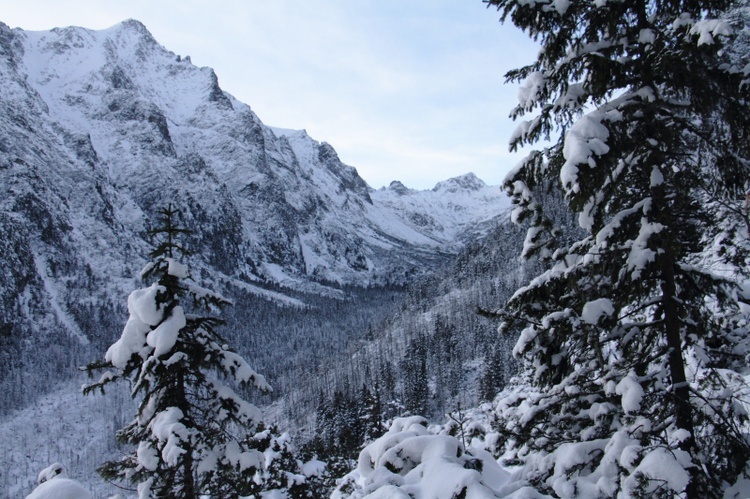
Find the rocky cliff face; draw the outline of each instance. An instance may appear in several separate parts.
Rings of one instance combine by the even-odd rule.
[[[438,184],[433,191],[412,191],[397,183],[380,190],[372,190],[353,168],[342,163],[331,145],[313,140],[304,132],[266,127],[249,107],[222,90],[213,70],[196,66],[159,45],[141,23],[130,20],[100,32],[74,27],[34,33],[0,26],[0,365],[10,365],[27,337],[49,338],[49,346],[83,345],[99,341],[97,331],[110,323],[113,312],[120,311],[151,246],[147,233],[156,209],[170,202],[183,211],[182,223],[195,231],[187,245],[197,254],[190,263],[197,275],[211,275],[217,282],[237,284],[268,297],[268,283],[304,290],[323,289],[332,283],[363,286],[403,282],[415,273],[428,271],[455,251],[507,206],[503,195],[470,174]],[[0,386],[10,383],[0,372]]]
[[[13,184],[27,193],[11,192],[4,199],[3,214],[22,213],[26,221],[49,217],[35,224],[51,243],[73,242],[84,260],[93,255],[95,267],[109,247],[114,261],[125,262],[127,245],[139,247],[153,209],[170,201],[185,209],[186,222],[198,231],[198,249],[206,264],[229,276],[250,278],[309,277],[350,284],[368,284],[402,279],[401,270],[424,267],[424,261],[454,251],[457,236],[473,225],[499,213],[504,199],[497,189],[489,190],[473,174],[439,184],[432,193],[409,192],[406,213],[388,192],[372,191],[352,167],[342,164],[332,146],[314,141],[303,132],[267,128],[248,107],[220,89],[213,70],[196,67],[160,46],[141,23],[130,20],[102,32],[70,27],[46,32],[27,32],[0,27],[0,48],[3,66],[1,158],[7,188]],[[104,247],[86,255],[98,238]]]

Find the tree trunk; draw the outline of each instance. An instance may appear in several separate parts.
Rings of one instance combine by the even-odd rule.
[[[198,495],[195,489],[195,482],[193,474],[194,462],[192,445],[187,445],[185,449],[185,454],[182,462],[184,487],[183,492],[183,497],[193,499],[197,499]],[[183,413],[183,418],[188,421],[191,408],[185,391],[185,385],[184,372],[178,371],[176,391],[178,391],[178,407]]]
[[[663,313],[665,327],[666,341],[669,348],[668,362],[672,384],[672,396],[677,428],[689,431],[690,437],[680,442],[680,448],[692,455],[695,446],[692,407],[689,400],[690,392],[686,377],[684,360],[682,355],[681,324],[677,304],[675,274],[674,270],[675,262],[671,251],[667,250],[662,260],[662,276],[663,280],[661,285]],[[697,497],[696,485],[695,481],[696,473],[691,473],[691,481],[686,490],[688,499]]]

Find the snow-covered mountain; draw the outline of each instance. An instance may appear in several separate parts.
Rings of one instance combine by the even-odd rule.
[[[86,263],[99,268],[103,258],[113,264],[129,260],[122,247],[123,234],[142,234],[157,207],[169,201],[186,211],[187,223],[201,235],[197,250],[209,265],[229,276],[281,280],[302,276],[353,285],[397,280],[435,258],[455,251],[463,233],[499,213],[505,201],[498,188],[488,188],[472,174],[437,185],[435,190],[394,197],[392,188],[374,192],[352,167],[342,164],[332,146],[312,140],[305,132],[265,127],[249,107],[221,90],[213,70],[196,66],[160,46],[141,23],[130,20],[100,32],[71,27],[44,32],[28,32],[0,27],[3,120],[0,153],[5,188],[20,184],[4,197],[3,214],[19,214],[28,220],[49,214],[49,236],[74,245]],[[26,196],[33,207],[20,208],[18,199]]]
[[[311,139],[305,132],[266,127],[248,106],[222,90],[212,69],[199,67],[159,45],[140,22],[129,20],[101,32],[72,27],[32,33],[0,24],[0,367],[0,391],[10,403],[43,387],[14,382],[9,372],[63,372],[89,360],[92,351],[101,352],[121,326],[127,293],[135,287],[138,274],[151,248],[150,230],[157,210],[170,202],[183,212],[181,223],[194,231],[186,244],[195,254],[189,262],[197,278],[290,305],[301,305],[299,292],[341,296],[338,285],[363,286],[404,283],[415,275],[432,270],[479,233],[483,233],[508,204],[498,187],[488,187],[472,174],[442,182],[430,191],[411,191],[397,182],[375,191],[349,166],[342,163],[331,145]]]
[[[222,90],[212,69],[199,67],[160,46],[138,21],[128,21],[101,32],[72,27],[32,33],[0,24],[0,415],[24,407],[41,394],[62,390],[67,396],[51,411],[78,414],[77,407],[91,406],[69,395],[82,381],[74,378],[77,367],[101,356],[121,330],[126,316],[126,296],[134,287],[152,244],[149,234],[157,209],[171,203],[182,211],[182,224],[194,230],[186,245],[195,253],[189,262],[195,276],[234,298],[238,305],[226,313],[229,337],[256,364],[270,371],[278,395],[305,381],[291,377],[298,370],[324,369],[336,351],[345,351],[352,334],[364,334],[367,323],[395,306],[393,291],[362,288],[406,282],[437,267],[479,235],[487,232],[509,204],[499,188],[487,186],[472,174],[441,182],[432,190],[416,192],[397,182],[379,190],[371,189],[353,167],[343,164],[331,145],[311,139],[305,131],[266,127],[250,108]],[[112,444],[97,444],[95,452],[72,443],[50,449],[51,435],[59,430],[40,415],[46,402],[42,399],[0,426],[3,436],[28,434],[11,425],[32,419],[48,433],[37,456],[14,452],[3,456],[2,494],[27,494],[39,467],[59,459],[79,473],[92,470]],[[93,441],[92,428],[113,423],[111,413],[71,434]],[[29,448],[28,440],[13,440],[11,449]],[[370,301],[362,304],[352,297],[355,288]],[[378,313],[361,310],[377,302]]]

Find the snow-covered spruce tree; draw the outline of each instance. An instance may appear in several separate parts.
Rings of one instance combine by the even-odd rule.
[[[129,318],[119,339],[106,352],[105,361],[89,364],[88,371],[106,369],[99,381],[84,388],[84,394],[100,389],[121,378],[129,380],[133,397],[140,401],[136,418],[118,432],[118,440],[136,447],[132,453],[117,461],[105,463],[99,470],[105,479],[137,483],[139,497],[221,497],[244,496],[279,487],[279,470],[272,469],[273,456],[288,455],[287,445],[269,430],[264,430],[259,409],[241,398],[225,381],[245,386],[253,385],[263,391],[271,390],[264,378],[253,370],[241,356],[229,349],[216,329],[223,322],[213,313],[229,302],[217,294],[196,284],[191,278],[188,268],[178,261],[178,256],[185,256],[187,252],[177,241],[186,230],[175,226],[176,211],[170,206],[159,211],[162,223],[150,233],[161,240],[151,254],[153,260],[143,270],[141,276],[152,285],[131,293],[128,299]],[[294,470],[287,470],[292,482]],[[270,476],[276,477],[272,483],[266,483]]]
[[[575,0],[492,0],[488,2],[542,45],[535,62],[507,74],[510,81],[524,81],[513,116],[533,115],[521,123],[511,141],[513,147],[547,138],[553,145],[530,154],[505,180],[515,204],[514,219],[530,223],[524,253],[547,259],[549,268],[510,298],[504,328],[522,331],[513,352],[525,362],[524,387],[500,403],[501,428],[510,436],[517,459],[525,463],[524,482],[542,493],[563,497],[718,497],[746,471],[750,447],[747,430],[746,391],[741,374],[748,367],[747,294],[742,291],[747,271],[747,233],[742,204],[750,167],[750,107],[747,100],[749,67],[728,56],[737,27],[721,20],[731,1]],[[551,181],[558,182],[586,235],[570,244],[563,243],[534,197],[535,188]]]

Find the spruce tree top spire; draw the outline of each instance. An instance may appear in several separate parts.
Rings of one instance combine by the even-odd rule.
[[[164,239],[151,251],[150,256],[155,259],[160,257],[173,258],[177,256],[175,253],[179,253],[181,257],[187,257],[192,254],[183,246],[177,243],[177,239],[180,234],[191,234],[190,230],[176,226],[175,221],[180,212],[173,208],[171,202],[165,207],[158,209],[157,212],[160,216],[161,225],[148,231],[149,235],[156,236],[165,235]]]

